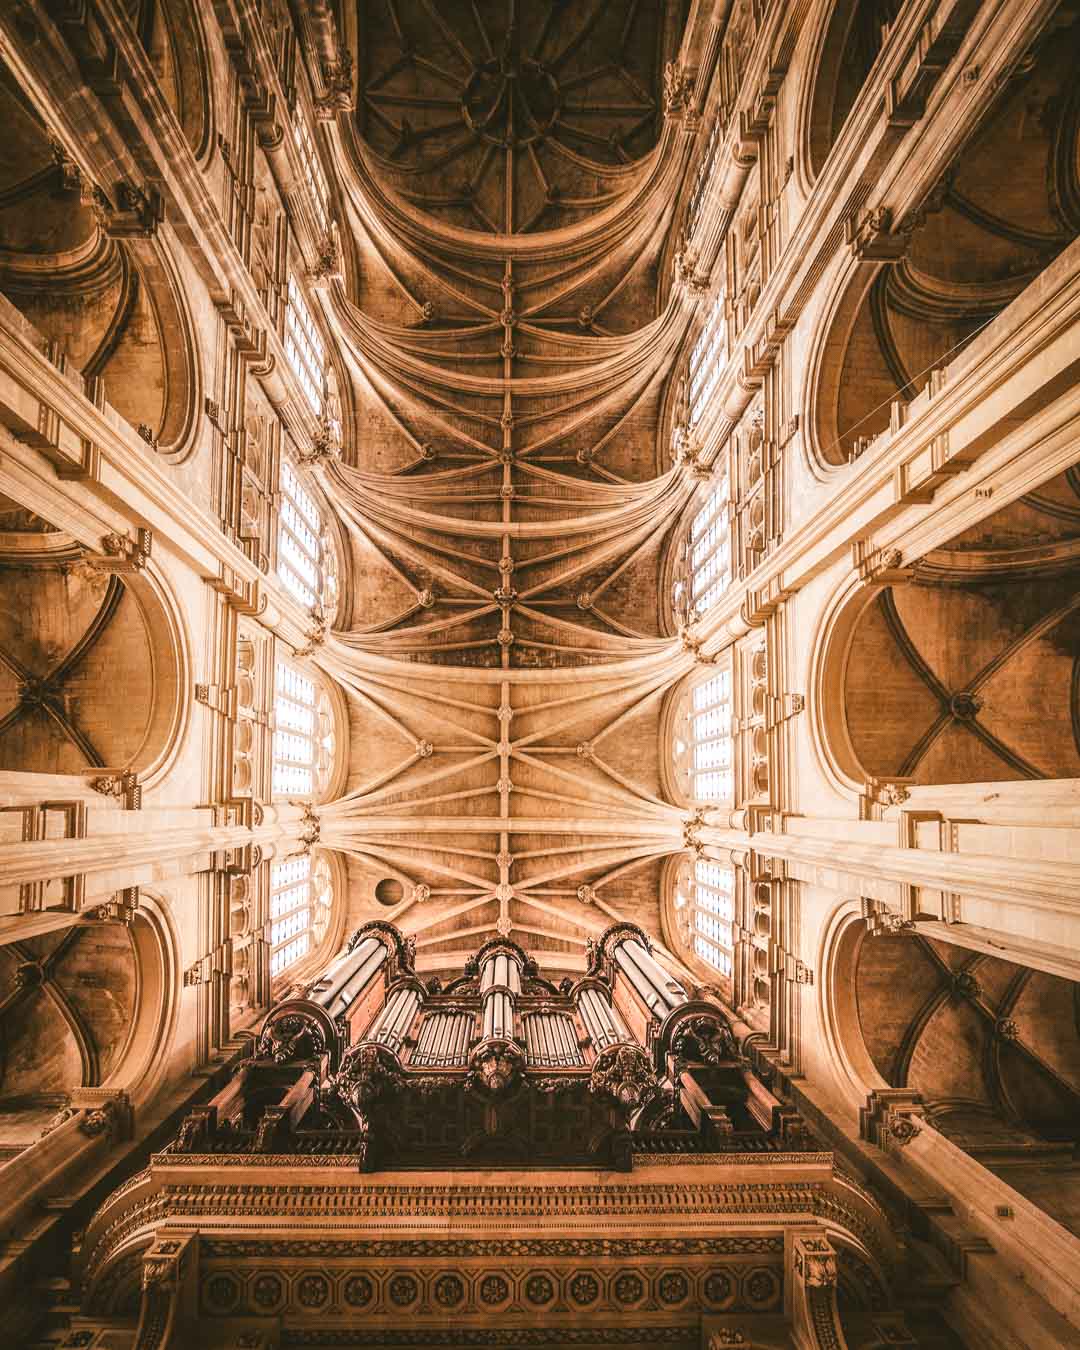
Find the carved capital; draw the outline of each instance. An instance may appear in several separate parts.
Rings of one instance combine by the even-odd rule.
[[[336,222],[331,221],[328,228],[320,237],[317,244],[315,261],[308,273],[308,278],[315,289],[326,289],[333,281],[344,281],[341,247]]]
[[[325,93],[315,100],[315,113],[318,120],[331,120],[340,112],[352,112],[354,107],[353,86],[353,61],[351,52],[347,49],[340,49],[335,60],[324,59],[322,63],[322,74]]]
[[[670,61],[664,66],[663,79],[663,105],[665,117],[681,121],[692,108],[695,78],[693,74],[679,63]]]
[[[796,1275],[808,1288],[830,1288],[837,1285],[838,1273],[836,1251],[825,1236],[795,1236],[793,1247],[793,1261]]]
[[[329,418],[323,416],[319,420],[309,448],[301,452],[297,457],[300,464],[312,467],[328,464],[341,459],[342,448],[337,427]]]

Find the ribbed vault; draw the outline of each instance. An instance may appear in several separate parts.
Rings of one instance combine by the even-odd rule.
[[[328,306],[356,385],[356,441],[317,471],[350,532],[355,596],[353,626],[331,633],[315,655],[352,697],[354,771],[346,798],[322,809],[322,837],[353,860],[357,918],[373,905],[376,879],[393,900],[388,918],[417,933],[421,964],[450,963],[498,930],[570,967],[580,964],[586,940],[616,917],[632,918],[658,934],[659,861],[682,844],[682,815],[662,799],[657,727],[664,693],[693,666],[660,610],[658,583],[663,544],[695,485],[658,442],[664,384],[686,335],[696,293],[658,287],[659,263],[692,143],[684,132],[684,99],[659,96],[679,83],[661,74],[682,30],[680,3],[537,7],[515,21],[515,7],[424,3],[358,7],[365,92],[356,127],[339,128],[338,146],[355,253],[352,285],[331,290]],[[648,69],[627,66],[620,53],[650,51]],[[560,91],[554,104],[538,108],[537,82]],[[473,188],[459,201],[463,173]]]

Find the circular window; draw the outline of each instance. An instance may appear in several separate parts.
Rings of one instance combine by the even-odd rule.
[[[374,893],[377,901],[384,906],[392,907],[400,903],[404,896],[404,888],[401,882],[394,878],[383,878],[376,884]]]

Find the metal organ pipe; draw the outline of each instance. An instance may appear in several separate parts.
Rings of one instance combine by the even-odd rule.
[[[659,1021],[675,1008],[687,1002],[688,998],[681,985],[660,966],[637,938],[627,938],[617,945],[613,958]]]
[[[324,974],[309,995],[311,1001],[324,1008],[332,1018],[346,1011],[386,962],[389,953],[386,944],[378,936],[368,936],[361,941],[354,950],[339,958]]]
[[[596,988],[586,987],[578,994],[578,1007],[596,1054],[611,1045],[633,1040],[618,1012]]]
[[[437,1033],[440,1014],[433,1014],[426,1017],[421,1026],[417,1044],[412,1056],[411,1062],[418,1064],[426,1064],[432,1059],[432,1047]]]
[[[483,1000],[482,1034],[484,1039],[495,1038],[509,1040],[513,1038],[514,1028],[514,1004],[516,996],[521,993],[521,970],[517,959],[510,951],[497,949],[484,958],[481,968],[480,988]]]
[[[396,988],[392,993],[364,1039],[379,1042],[397,1055],[421,1002],[421,995],[418,989],[410,985]]]
[[[467,1013],[459,1013],[456,1018],[457,1026],[454,1048],[454,1063],[464,1062],[468,1045],[469,1035],[473,1022],[472,1014]]]

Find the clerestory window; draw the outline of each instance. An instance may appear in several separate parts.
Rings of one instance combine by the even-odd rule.
[[[325,233],[329,227],[329,216],[330,196],[327,182],[311,130],[303,113],[298,106],[293,119],[293,131],[302,164],[312,206],[320,228]]]
[[[313,318],[307,302],[294,276],[289,276],[284,345],[289,363],[300,382],[309,403],[316,416],[322,416],[327,402],[328,382],[326,346]]]
[[[707,614],[727,588],[731,579],[731,551],[728,476],[719,466],[716,483],[690,521],[689,528],[678,546],[678,555],[672,592],[672,602],[676,621],[690,625]]]
[[[679,932],[687,946],[705,963],[722,975],[730,977],[732,971],[734,902],[735,877],[731,867],[709,859],[686,860],[680,867],[677,875],[674,902]]]
[[[325,788],[333,767],[336,742],[332,707],[327,693],[314,679],[287,661],[279,661],[276,668],[274,718],[272,787],[276,797],[314,798]]]
[[[301,854],[271,865],[271,975],[276,976],[315,948],[326,932],[333,900],[333,881],[329,865],[323,857],[313,861],[310,854]]]
[[[732,721],[732,680],[729,662],[702,681],[689,687],[684,695],[675,723],[672,752],[679,790],[688,800],[703,803],[734,804],[734,741]]]
[[[728,357],[728,347],[724,289],[720,288],[706,310],[703,326],[691,350],[687,373],[687,390],[689,427],[694,428],[702,421]]]
[[[337,580],[336,551],[315,498],[307,489],[293,465],[284,455],[281,460],[279,478],[280,495],[277,572],[285,587],[306,608],[321,606],[332,614],[337,604]]]

